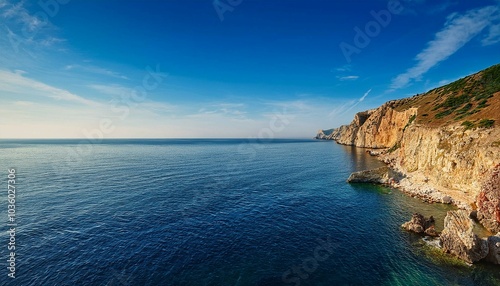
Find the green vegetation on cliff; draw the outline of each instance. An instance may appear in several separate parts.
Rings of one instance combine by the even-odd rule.
[[[472,75],[463,78],[441,87],[432,90],[426,93],[418,95],[405,99],[397,100],[394,106],[399,111],[414,107],[419,108],[417,123],[433,126],[438,126],[450,124],[460,120],[467,120],[462,124],[468,129],[479,127],[485,128],[493,126],[495,121],[500,119],[500,64],[498,64]],[[489,121],[479,122],[483,119],[488,119]]]

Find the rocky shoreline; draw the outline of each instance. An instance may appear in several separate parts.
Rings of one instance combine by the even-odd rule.
[[[365,170],[352,173],[346,181],[350,183],[367,183],[384,185],[398,189],[409,195],[420,199],[428,203],[455,204],[460,210],[448,212],[444,222],[445,228],[441,233],[436,233],[433,217],[426,218],[419,214],[414,214],[411,220],[403,224],[401,228],[429,237],[439,237],[438,240],[427,239],[429,245],[440,249],[444,252],[455,256],[469,264],[481,261],[485,261],[495,264],[500,264],[500,164],[497,165],[491,173],[489,179],[485,181],[476,200],[476,204],[470,204],[440,191],[430,183],[428,178],[416,172],[408,174],[399,166],[393,156],[387,156],[387,150],[366,150],[371,155],[386,163],[386,166],[370,170]],[[498,233],[481,239],[473,231],[475,223],[481,224],[492,233]]]
[[[444,228],[441,233],[437,233],[434,226],[434,221],[433,217],[427,218],[417,213],[412,216],[411,220],[401,225],[404,230],[431,237],[439,237],[435,239],[424,238],[424,241],[429,242],[428,245],[440,249],[444,252],[455,256],[469,264],[481,261],[489,262],[495,264],[500,264],[500,232],[494,235],[484,238],[480,238],[474,231],[474,220],[470,217],[470,213],[465,210],[458,210],[454,211],[449,211],[444,221]]]
[[[350,124],[327,130],[319,130],[315,139],[334,140],[339,144],[365,148],[370,155],[375,156],[387,165],[381,168],[352,173],[347,181],[351,183],[370,183],[381,184],[396,188],[413,197],[417,197],[428,203],[440,203],[456,205],[459,210],[455,213],[450,213],[445,222],[449,228],[441,233],[440,239],[444,250],[470,263],[492,256],[498,256],[490,245],[499,245],[495,234],[500,233],[500,80],[500,65],[496,65],[449,84],[412,97],[389,101],[376,108],[356,113]],[[480,224],[490,232],[490,238],[484,239],[471,236],[469,229],[475,224]],[[424,234],[428,227],[422,225]],[[413,219],[421,222],[421,217]]]

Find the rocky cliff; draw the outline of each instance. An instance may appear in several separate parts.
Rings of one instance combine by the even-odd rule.
[[[339,144],[382,150],[370,150],[370,154],[375,155],[388,166],[354,173],[349,177],[348,182],[366,182],[388,184],[429,202],[454,203],[462,210],[448,212],[445,222],[445,228],[439,238],[443,250],[471,263],[479,261],[488,261],[496,264],[500,264],[500,68],[500,64],[447,85],[410,98],[390,101],[375,109],[358,113],[350,124],[318,133],[317,139],[335,140]],[[404,228],[415,232],[439,235],[421,215],[415,214],[410,222],[403,224]],[[474,221],[472,216],[493,234],[498,233],[482,239],[474,233]]]
[[[379,108],[362,112],[356,114],[354,119],[350,125],[335,129],[331,132],[332,138],[341,144],[369,148],[387,148],[393,146],[400,141],[405,128],[415,117],[417,113],[417,108],[412,108],[402,111],[397,111],[394,107],[397,101],[391,101],[386,103]]]
[[[452,202],[464,208],[475,209],[476,199],[487,176],[500,162],[500,80],[500,64],[429,92],[404,99],[390,101],[375,109],[358,113],[350,124],[329,130],[327,135],[318,137],[335,141],[340,144],[369,148],[386,148],[378,158],[405,176],[395,185],[411,194],[425,198],[429,201]]]

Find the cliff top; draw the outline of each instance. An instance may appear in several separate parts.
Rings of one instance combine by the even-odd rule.
[[[499,124],[500,120],[500,64],[498,64],[479,72],[468,76],[446,85],[412,97],[389,102],[395,110],[402,111],[411,108],[418,108],[418,114],[415,123],[434,127],[459,123],[470,128],[478,126],[483,127],[488,127]]]

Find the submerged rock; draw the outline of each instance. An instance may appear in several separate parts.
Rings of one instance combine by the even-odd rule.
[[[436,237],[440,236],[439,235],[439,233],[435,230],[435,226],[433,225],[429,227],[425,230],[425,234],[429,236]]]
[[[494,233],[500,232],[500,164],[493,169],[490,177],[483,185],[479,194],[477,198],[476,203],[478,207],[477,212],[477,218],[481,224],[489,230]]]
[[[489,251],[488,244],[486,241],[480,238],[473,232],[474,222],[469,216],[469,212],[465,210],[448,211],[444,224],[444,229],[441,234],[440,239],[444,251],[452,254],[469,263],[474,263],[486,257]]]
[[[487,261],[496,264],[500,264],[500,232],[496,234],[498,235],[488,237],[487,241],[489,249],[489,253],[485,259]]]
[[[413,214],[411,220],[403,224],[402,225],[401,227],[409,231],[411,231],[420,234],[427,234],[427,235],[435,237],[439,235],[436,231],[434,226],[435,222],[434,218],[431,216],[427,219],[422,215],[418,213],[414,213],[416,214]]]

